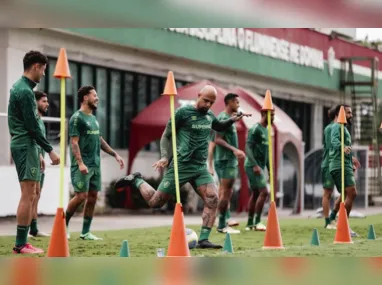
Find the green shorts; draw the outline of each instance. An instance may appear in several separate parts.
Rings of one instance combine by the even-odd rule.
[[[33,144],[25,147],[12,147],[11,145],[11,150],[12,158],[15,164],[18,177],[18,179],[20,182],[25,180],[40,181],[40,166],[39,149],[37,145]]]
[[[71,179],[75,192],[88,192],[89,190],[96,191],[101,191],[101,171],[100,167],[88,167],[88,174],[82,174],[79,170],[77,166],[71,168]]]
[[[248,177],[251,190],[258,189],[262,189],[267,188],[267,183],[266,178],[264,174],[264,169],[262,169],[262,171],[260,175],[256,175],[253,170],[253,167],[245,167],[245,169],[247,176]]]
[[[236,179],[236,178],[238,174],[238,168],[236,167],[229,167],[231,166],[226,167],[221,165],[215,164],[215,170],[217,174],[219,180],[224,179]]]
[[[189,182],[194,189],[197,190],[197,187],[207,184],[215,184],[214,180],[210,173],[208,172],[207,168],[198,170],[193,170],[191,166],[190,169],[182,169],[178,170],[180,187]],[[172,195],[176,195],[175,180],[174,171],[173,167],[170,167],[165,175],[158,188],[158,191],[164,192]]]
[[[325,167],[321,169],[322,171],[322,180],[323,188],[325,189],[329,189],[333,190],[335,184],[333,179],[329,171],[329,167]]]
[[[43,187],[45,175],[45,173],[41,173],[40,185],[40,189],[44,188]]]
[[[353,186],[355,186],[356,183],[355,182],[354,174],[352,169],[345,169],[345,173],[344,186],[345,188]],[[333,178],[335,184],[337,189],[337,191],[341,193],[342,186],[341,179],[341,169],[335,169],[337,170],[332,170],[330,173]]]

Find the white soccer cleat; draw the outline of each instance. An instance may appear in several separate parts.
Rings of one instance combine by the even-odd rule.
[[[28,236],[28,238],[34,239],[36,238],[43,237],[41,238],[45,237],[49,237],[50,235],[46,233],[39,231],[38,230],[37,234],[33,235],[29,233]]]
[[[236,230],[228,226],[222,229],[217,229],[218,232],[221,233],[238,234],[240,234],[240,230]]]
[[[230,227],[234,227],[239,226],[239,222],[235,220],[231,219],[230,218],[227,222],[227,225]]]
[[[266,226],[260,222],[261,223],[255,224],[257,225],[248,226],[244,229],[247,231],[266,231]]]

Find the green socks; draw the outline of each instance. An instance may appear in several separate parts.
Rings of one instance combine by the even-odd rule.
[[[329,217],[330,221],[331,221],[335,220],[337,213],[337,211],[333,210],[332,211]]]
[[[230,209],[228,208],[226,212],[226,216],[225,214],[226,220],[229,220],[231,218]]]
[[[255,222],[255,226],[256,225],[261,222],[261,212],[260,214],[256,214]]]
[[[30,233],[33,234],[37,234],[38,230],[37,225],[37,221],[36,219],[32,219],[30,227]]]
[[[211,232],[211,228],[204,226],[202,226],[200,235],[199,240],[199,241],[204,240],[208,240],[209,238],[209,236]]]
[[[16,247],[20,247],[26,244],[27,243],[28,231],[29,226],[19,226],[18,224],[17,228],[16,243]]]
[[[253,226],[254,224],[253,225],[254,216],[253,215],[249,215],[248,217],[247,226]]]
[[[145,182],[142,178],[136,178],[133,183],[134,187],[138,189],[139,189],[139,186]]]
[[[66,211],[65,215],[66,221],[66,227],[68,227],[69,222],[71,218],[73,215],[73,213],[70,213]]]
[[[83,223],[82,234],[85,234],[89,232],[90,230],[91,223],[92,221],[92,217],[84,217]]]
[[[222,229],[226,227],[226,214],[220,214],[219,216],[219,220],[218,229]]]
[[[325,227],[331,223],[329,222],[331,222],[329,217],[327,218],[325,218]]]

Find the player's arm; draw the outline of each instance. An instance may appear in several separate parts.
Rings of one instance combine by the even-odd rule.
[[[120,169],[123,169],[124,165],[124,161],[123,160],[108,144],[103,138],[104,137],[100,136],[101,149],[106,153],[114,157],[119,164],[120,165]]]
[[[34,95],[33,97],[28,93],[30,92],[26,90],[18,95],[21,101],[21,105],[24,118],[24,122],[25,126],[29,133],[36,141],[39,146],[48,153],[52,152],[53,148],[47,140],[44,135],[41,129],[37,118],[34,100]]]
[[[255,138],[255,132],[250,131],[246,142],[245,150],[247,158],[251,165],[258,166],[258,163],[254,156],[253,151],[254,147],[256,143]]]
[[[78,136],[72,136],[70,139],[70,143],[72,151],[73,156],[74,156],[78,164],[79,165],[84,164],[82,158],[80,149],[79,145],[79,141],[80,137]]]
[[[103,138],[102,135],[100,138],[101,148],[103,151],[111,156],[115,157],[116,155],[116,153],[108,144]]]
[[[341,140],[340,131],[341,129],[339,124],[335,124],[337,125],[332,126],[331,131],[331,147],[334,151],[335,150],[341,151]],[[350,154],[351,152],[351,148],[350,146],[346,146],[344,147],[344,151],[346,154]]]

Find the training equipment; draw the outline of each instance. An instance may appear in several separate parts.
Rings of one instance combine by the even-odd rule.
[[[129,257],[130,255],[129,247],[128,245],[128,241],[126,240],[124,240],[121,247],[120,252],[120,257]]]
[[[339,216],[337,224],[337,229],[334,242],[336,244],[352,244],[353,242],[351,238],[349,223],[348,221],[347,214],[345,207],[344,202],[341,202],[340,207]]]
[[[371,240],[375,240],[376,238],[375,230],[374,229],[373,225],[371,225],[369,226],[368,235],[368,239]]]
[[[234,252],[232,244],[232,241],[229,233],[227,233],[226,236],[224,243],[223,250],[223,252],[229,253],[233,253]]]
[[[186,237],[188,244],[189,249],[191,249],[195,248],[198,242],[198,237],[195,231],[191,230],[193,229],[186,228]]]
[[[319,236],[318,231],[315,227],[315,229],[314,228],[311,241],[311,245],[314,246],[319,246],[320,244]]]

